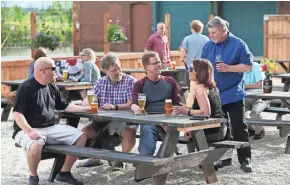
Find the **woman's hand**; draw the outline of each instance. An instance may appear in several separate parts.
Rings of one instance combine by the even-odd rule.
[[[178,114],[182,114],[187,115],[189,110],[190,110],[185,104],[179,103],[183,106],[173,106],[173,111],[177,112]]]

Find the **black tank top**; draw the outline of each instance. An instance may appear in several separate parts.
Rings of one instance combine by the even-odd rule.
[[[219,91],[216,87],[214,88],[209,89],[208,97],[210,104],[211,109],[211,113],[210,117],[215,118],[224,118],[224,114],[222,110],[222,106],[220,96]],[[221,131],[224,127],[223,123],[221,126],[222,127],[216,128],[206,129],[204,130],[205,134],[213,134]],[[196,98],[194,98],[194,102],[192,108],[192,109],[197,110],[201,109],[200,108],[198,102]]]

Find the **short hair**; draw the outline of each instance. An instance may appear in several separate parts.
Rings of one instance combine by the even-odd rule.
[[[165,23],[163,22],[158,22],[157,25],[158,28],[158,25],[164,24],[165,26]]]
[[[197,33],[201,33],[203,31],[204,25],[201,21],[197,20],[193,20],[190,24],[191,29],[195,31]]]
[[[142,63],[144,67],[149,64],[149,62],[150,58],[155,57],[159,57],[158,53],[156,52],[151,51],[149,52],[144,53],[144,55],[142,57]]]
[[[214,80],[214,70],[212,65],[210,61],[206,59],[198,59],[193,61],[193,66],[194,70],[196,73],[196,80],[197,80],[199,84],[204,84],[205,87],[209,88],[213,88],[217,85],[216,84]]]
[[[80,55],[83,56],[88,56],[87,60],[92,62],[95,63],[96,61],[96,56],[94,51],[90,48],[87,48],[83,49]]]
[[[110,66],[114,64],[118,61],[119,61],[119,60],[116,55],[112,52],[107,53],[101,60],[101,63],[102,69],[108,70]]]
[[[37,50],[34,56],[34,60],[35,62],[38,58],[43,57],[47,57],[47,53],[45,49],[44,48],[41,48],[37,49]]]
[[[216,15],[213,19],[209,20],[207,24],[207,28],[212,28],[214,27],[223,29],[228,30],[229,30],[229,23],[225,20],[217,16]]]

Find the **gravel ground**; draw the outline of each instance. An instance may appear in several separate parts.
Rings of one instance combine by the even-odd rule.
[[[290,155],[284,154],[286,138],[280,138],[278,131],[275,127],[266,127],[266,136],[260,141],[251,140],[252,152],[252,163],[254,172],[249,174],[244,173],[240,170],[240,166],[237,161],[236,151],[234,153],[233,166],[218,169],[217,176],[219,180],[215,185],[274,185],[272,184],[286,185],[290,185]],[[1,171],[1,185],[22,185],[27,184],[28,180],[29,172],[26,160],[25,152],[20,148],[15,148],[11,136],[13,131],[12,124],[13,124],[11,116],[9,120],[1,123],[1,150]],[[90,168],[77,168],[73,167],[72,172],[76,178],[80,179],[87,185],[131,185],[135,184],[144,185],[151,184],[151,178],[138,183],[134,182],[134,169],[131,164],[128,164],[124,170],[116,170],[111,167],[105,161],[103,166]],[[186,185],[206,184],[203,178],[201,170],[197,168],[191,168],[170,174],[167,180],[167,184],[175,185],[179,184]],[[40,181],[40,185],[57,184],[62,184],[57,182],[51,183],[47,182],[53,162],[53,158],[49,160],[41,161],[38,170]],[[269,119],[274,119],[276,114],[265,113],[262,117]],[[283,120],[290,120],[290,115],[284,115]],[[186,151],[186,147],[182,145],[178,147],[184,152]],[[138,141],[132,152],[137,153]],[[87,119],[82,119],[81,122],[86,123]],[[116,150],[120,150],[119,146]]]

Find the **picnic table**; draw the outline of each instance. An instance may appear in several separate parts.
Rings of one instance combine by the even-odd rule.
[[[264,112],[268,112],[277,113],[276,120],[272,120],[260,119],[257,120],[253,119],[247,119],[247,124],[266,126],[277,126],[280,132],[280,137],[286,137],[288,136],[285,153],[290,154],[290,120],[282,121],[282,116],[286,114],[290,114],[290,93],[281,91],[272,91],[272,93],[264,93],[260,90],[251,90],[253,91],[248,90],[247,92],[246,90],[247,96],[247,97],[257,99],[269,100],[273,100],[277,99],[281,100],[283,104],[286,107],[269,107],[264,110]]]
[[[282,79],[282,83],[284,83],[283,87],[283,91],[285,92],[289,92],[290,90],[290,71],[289,73],[279,74],[272,76],[275,78],[280,78]]]
[[[221,158],[231,148],[226,146],[237,146],[229,141],[229,143],[223,143],[220,148],[209,148],[203,129],[219,127],[221,123],[226,121],[226,119],[220,118],[211,118],[203,120],[190,120],[188,116],[179,115],[167,117],[163,114],[157,114],[135,115],[130,111],[108,111],[100,110],[98,114],[86,113],[76,113],[58,112],[59,116],[67,118],[67,123],[75,127],[77,127],[81,117],[96,119],[96,125],[98,121],[115,121],[131,123],[155,125],[161,128],[161,126],[167,126],[167,129],[163,142],[158,152],[158,156],[143,156],[136,154],[111,151],[100,149],[84,148],[77,148],[74,146],[70,146],[58,145],[60,146],[48,145],[43,148],[47,152],[54,152],[60,154],[67,154],[81,156],[93,157],[108,160],[113,160],[133,163],[136,168],[135,175],[135,180],[153,177],[153,184],[158,185],[163,185],[166,181],[168,173],[200,165],[202,165],[203,174],[207,183],[213,183],[217,181],[217,179],[213,163]],[[172,157],[179,138],[179,131],[192,131],[199,151]],[[61,160],[56,158],[51,172],[50,181],[52,181],[59,170],[60,170],[65,158]],[[240,147],[244,146],[246,147],[248,143],[241,142]],[[219,146],[217,142],[215,146]]]
[[[87,82],[74,82],[67,80],[69,81],[63,82],[56,82],[55,84],[58,86],[63,97],[68,100],[81,99],[79,98],[84,99],[86,96],[86,90],[92,88],[92,84]],[[12,102],[9,102],[5,101],[5,98],[1,98],[1,104],[4,109],[2,112],[1,119],[1,121],[7,121],[9,116],[10,111],[12,107]],[[27,79],[20,79],[22,80],[2,81],[0,83],[11,87],[11,91],[16,91],[20,84],[24,82]],[[69,93],[72,91],[76,92],[78,93]]]

